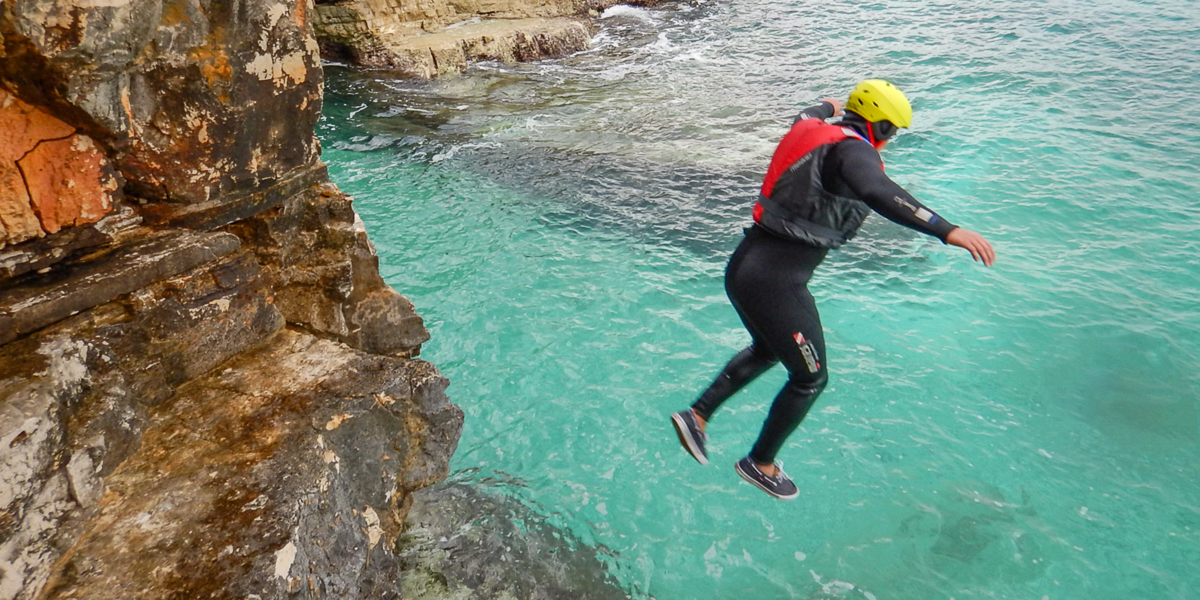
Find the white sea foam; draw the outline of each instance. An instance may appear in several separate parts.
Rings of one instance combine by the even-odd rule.
[[[666,32],[659,32],[657,40],[652,44],[647,47],[648,49],[662,51],[674,49],[674,45],[669,40]]]
[[[601,19],[606,19],[614,17],[630,17],[650,21],[654,20],[649,11],[645,9],[626,5],[615,5],[605,10],[601,15]]]

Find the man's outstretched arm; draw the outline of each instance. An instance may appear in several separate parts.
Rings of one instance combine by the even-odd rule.
[[[800,112],[798,116],[794,119],[793,124],[802,120],[813,119],[819,119],[824,120],[843,114],[843,106],[841,102],[832,98],[824,98],[820,104],[806,108]]]
[[[868,144],[849,139],[840,143],[837,149],[838,173],[854,193],[874,210],[890,220],[904,226],[937,238],[948,244],[964,248],[970,252],[975,260],[992,267],[996,256],[990,244],[979,234],[957,227],[921,203],[887,176],[882,168],[878,152]]]

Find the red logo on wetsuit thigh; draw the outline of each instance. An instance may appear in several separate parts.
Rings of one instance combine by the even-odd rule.
[[[817,373],[820,369],[817,352],[813,343],[805,338],[802,333],[798,332],[793,336],[795,340],[808,369],[812,373]]]

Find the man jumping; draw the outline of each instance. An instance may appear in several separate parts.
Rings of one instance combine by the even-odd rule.
[[[726,271],[725,290],[751,337],[751,344],[732,358],[708,389],[703,392],[690,409],[671,415],[682,446],[701,464],[707,465],[705,426],[721,403],[780,361],[789,372],[789,380],[775,398],[758,439],[748,455],[734,465],[740,476],[777,499],[794,499],[799,489],[775,462],[776,454],[810,409],[828,381],[825,342],[817,308],[806,284],[828,251],[850,241],[872,209],[892,221],[969,251],[975,261],[991,267],[996,256],[989,242],[979,234],[955,226],[925,206],[885,175],[879,152],[898,131],[911,125],[912,109],[902,91],[882,79],[860,82],[849,97],[842,120],[832,125],[825,121],[843,114],[842,104],[832,98],[802,111],[774,153],[753,212],[754,223],[731,258]]]

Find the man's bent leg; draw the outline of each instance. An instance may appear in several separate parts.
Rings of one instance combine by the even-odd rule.
[[[766,466],[773,465],[778,452],[786,440],[802,421],[827,383],[828,379],[823,370],[816,379],[806,379],[802,380],[792,377],[776,397],[772,405],[759,437],[749,456],[756,464]]]
[[[698,417],[707,421],[720,405],[779,361],[761,345],[753,343],[733,357],[711,385],[693,404],[692,409]]]

